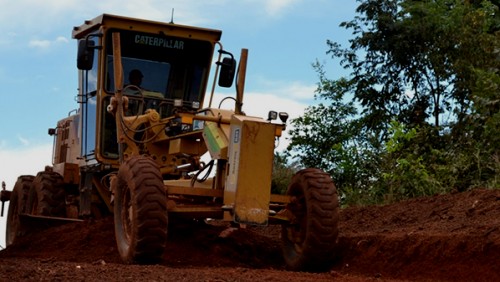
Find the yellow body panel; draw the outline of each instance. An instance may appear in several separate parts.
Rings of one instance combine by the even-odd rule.
[[[231,121],[231,131],[228,158],[228,173],[226,183],[226,189],[224,195],[224,205],[233,207],[233,218],[235,222],[240,223],[262,225],[266,225],[268,221],[272,172],[275,129],[275,125],[269,123],[261,119],[235,115]]]
[[[201,142],[191,139],[183,138],[185,139],[179,138],[177,139],[170,140],[168,148],[168,152],[170,155],[181,154],[181,153],[193,155],[200,155],[204,153],[205,152]]]

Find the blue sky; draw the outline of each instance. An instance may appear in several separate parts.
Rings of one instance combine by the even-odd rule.
[[[82,24],[84,20],[93,18],[103,13],[107,13],[170,22],[172,8],[174,8],[174,23],[199,26],[223,30],[222,43],[224,48],[239,57],[241,48],[249,48],[249,53],[243,110],[249,115],[264,116],[269,110],[286,111],[294,118],[302,114],[306,106],[312,104],[318,78],[310,65],[317,60],[326,64],[326,70],[330,78],[338,78],[346,72],[326,54],[328,39],[344,44],[352,37],[349,31],[339,28],[340,22],[353,19],[355,9],[358,4],[355,0],[334,1],[330,0],[245,0],[238,1],[222,0],[207,1],[179,0],[168,1],[156,0],[131,1],[127,0],[88,1],[66,0],[0,0],[0,113],[1,121],[0,140],[0,180],[7,182],[7,189],[12,189],[17,177],[22,174],[35,174],[51,163],[52,149],[52,137],[48,136],[47,129],[55,126],[56,122],[78,106],[74,99],[77,94],[76,41],[71,38],[72,27]],[[3,217],[0,221],[0,245],[4,245]],[[230,94],[226,89],[224,93],[219,93],[215,101]]]

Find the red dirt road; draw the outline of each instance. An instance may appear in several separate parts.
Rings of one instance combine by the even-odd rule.
[[[115,244],[112,218],[69,224],[45,230],[37,234],[24,237],[8,248],[0,252],[0,281],[70,281],[253,281],[434,281],[500,281],[500,190],[476,190],[468,192],[415,199],[393,205],[361,208],[349,208],[342,210],[339,231],[337,257],[331,270],[325,273],[287,272],[280,251],[279,227],[239,229],[226,236],[219,236],[226,226],[197,224],[171,227],[169,231],[169,243],[162,264],[149,266],[125,265],[121,263]]]

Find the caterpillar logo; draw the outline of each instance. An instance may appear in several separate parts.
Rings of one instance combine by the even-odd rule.
[[[240,129],[236,129],[235,128],[234,133],[233,143],[239,143],[240,135]]]
[[[158,47],[162,47],[166,48],[183,50],[184,48],[184,41],[150,36],[140,35],[136,35],[135,38],[135,43],[137,44],[141,44]]]

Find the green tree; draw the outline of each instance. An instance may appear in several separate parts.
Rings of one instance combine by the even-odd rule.
[[[345,79],[333,80],[326,79],[326,74],[321,64],[315,62],[313,66],[319,75],[319,83],[316,91],[315,98],[319,103],[313,106],[308,107],[304,115],[292,121],[293,129],[290,130],[291,142],[288,148],[293,158],[298,159],[303,167],[316,167],[322,169],[332,175],[341,194],[350,194],[350,191],[356,191],[370,186],[370,175],[374,174],[377,169],[377,165],[372,157],[377,150],[379,145],[377,136],[370,132],[363,132],[363,128],[357,118],[357,107],[355,103],[349,96],[352,91],[351,81]]]
[[[391,120],[395,119],[406,124],[419,124],[431,122],[438,128],[441,124],[441,119],[451,113],[466,112],[468,103],[468,89],[456,84],[460,79],[452,66],[464,52],[457,44],[459,37],[463,35],[461,31],[463,19],[468,7],[459,1],[442,0],[426,1],[379,0],[368,0],[362,2],[356,11],[361,15],[351,21],[342,23],[341,26],[351,29],[356,37],[350,40],[350,48],[344,49],[336,42],[328,41],[329,51],[334,57],[340,57],[343,67],[352,69],[351,79],[355,81],[356,86],[354,92],[355,98],[361,102],[367,123],[373,127],[384,125],[385,130]]]
[[[273,167],[273,174],[271,188],[271,192],[274,194],[286,194],[288,187],[293,176],[300,168],[298,163],[290,160],[287,153],[280,152],[276,152],[274,156]]]
[[[320,103],[307,109],[303,116],[293,121],[290,149],[303,165],[320,167],[332,174],[346,197],[354,195],[355,203],[360,195],[387,201],[384,193],[394,194],[393,199],[443,192],[447,189],[466,189],[471,186],[485,184],[492,186],[498,185],[500,129],[500,108],[498,67],[500,58],[498,32],[500,25],[498,6],[489,1],[432,0],[427,1],[405,0],[365,0],[360,2],[356,17],[351,21],[341,23],[342,27],[352,30],[354,36],[346,49],[336,42],[328,41],[328,53],[340,60],[341,66],[351,71],[348,77],[329,81],[320,65],[314,65],[320,79],[316,97]]]

